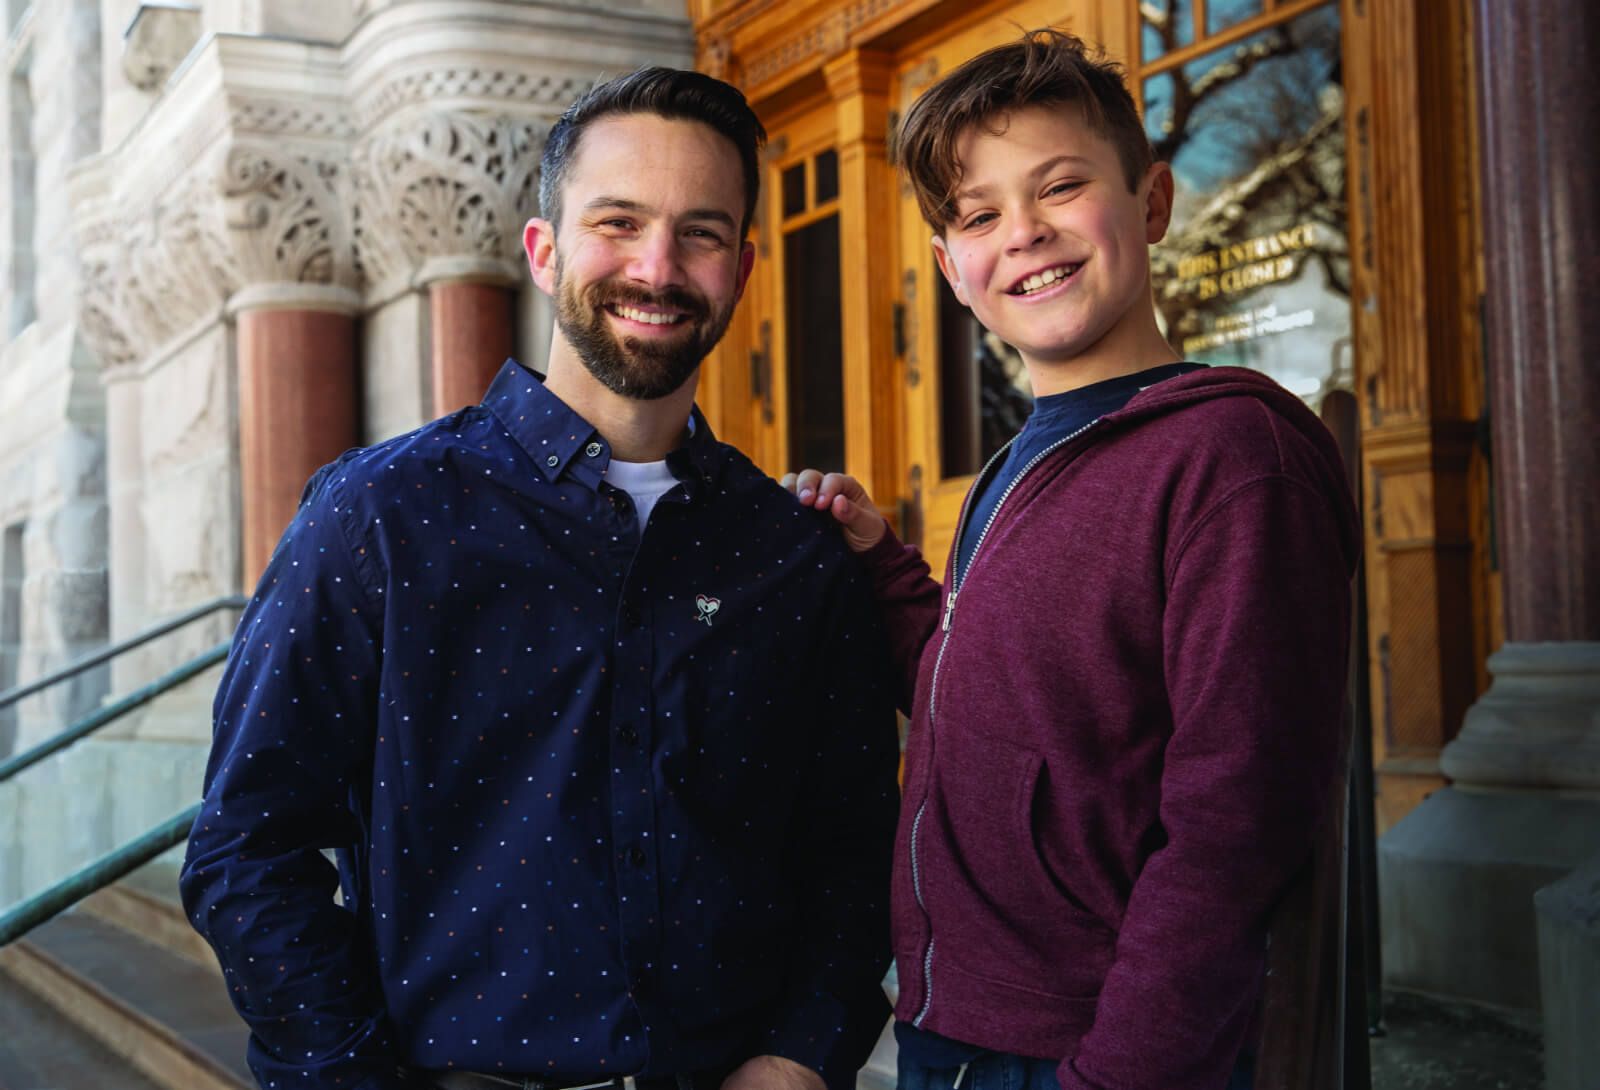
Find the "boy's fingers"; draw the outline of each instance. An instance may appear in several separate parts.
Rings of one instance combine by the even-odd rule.
[[[810,504],[817,499],[819,488],[824,478],[820,471],[808,468],[800,471],[795,477],[795,482],[793,490],[799,500],[805,504]],[[816,506],[824,506],[819,501]]]
[[[790,472],[783,475],[778,482],[782,488],[792,493],[797,493],[797,473]]]

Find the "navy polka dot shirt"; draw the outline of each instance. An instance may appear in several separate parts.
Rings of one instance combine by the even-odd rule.
[[[241,622],[215,706],[215,741],[181,883],[187,913],[216,950],[237,1008],[253,1032],[248,1060],[264,1088],[402,1087],[397,1067],[515,1073],[563,1081],[704,1070],[770,1052],[818,1069],[832,1088],[850,1087],[888,1013],[878,982],[888,963],[887,879],[897,800],[897,750],[885,652],[867,584],[825,515],[804,508],[697,420],[692,436],[667,461],[679,484],[661,499],[642,534],[628,496],[603,481],[610,445],[528,371],[509,360],[481,404],[330,464],[314,477]]]

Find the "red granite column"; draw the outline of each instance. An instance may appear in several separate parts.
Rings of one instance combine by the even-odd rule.
[[[429,284],[432,336],[432,382],[434,415],[443,415],[480,401],[505,360],[514,354],[516,292],[500,283],[469,280],[440,280]]]
[[[1600,66],[1595,63],[1594,42],[1600,39],[1600,17],[1590,0],[1478,0],[1477,9],[1482,129],[1487,298],[1493,437],[1508,642],[1600,641],[1600,365],[1600,312],[1592,293],[1600,268],[1600,140]]]
[[[1591,43],[1600,35],[1600,12],[1586,0],[1477,0],[1476,21],[1480,86],[1488,355],[1499,554],[1504,581],[1507,644],[1488,661],[1495,683],[1467,715],[1462,733],[1442,756],[1444,772],[1468,784],[1600,789],[1600,720],[1590,721],[1600,701],[1600,372],[1600,312],[1590,295],[1600,268],[1600,200],[1593,183],[1600,172],[1600,67],[1593,63]]]
[[[355,375],[357,362],[354,317],[334,310],[262,306],[237,311],[243,523],[244,583],[249,588],[259,579],[278,540],[295,513],[305,483],[315,470],[359,441]]]

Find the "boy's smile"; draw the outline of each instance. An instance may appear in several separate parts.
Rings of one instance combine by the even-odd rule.
[[[952,220],[934,241],[938,261],[956,294],[984,326],[1018,349],[1027,365],[1036,396],[1056,392],[1177,359],[1156,326],[1150,288],[1148,246],[1164,235],[1171,209],[1171,173],[1164,164],[1154,164],[1131,193],[1117,150],[1090,128],[1074,105],[1025,108],[964,133],[956,148],[963,168]]]

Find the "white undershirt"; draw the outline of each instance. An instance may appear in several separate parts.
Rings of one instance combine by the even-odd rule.
[[[679,483],[669,470],[665,460],[642,463],[624,462],[614,458],[609,461],[604,477],[609,483],[629,494],[636,508],[641,532],[647,524],[652,510],[659,498]]]

